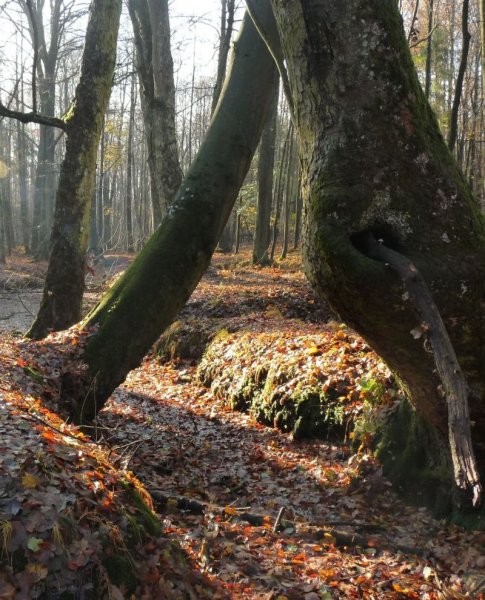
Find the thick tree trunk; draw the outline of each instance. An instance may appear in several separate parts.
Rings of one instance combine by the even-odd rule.
[[[55,218],[51,239],[51,252],[41,305],[37,317],[27,335],[37,339],[44,337],[51,329],[62,330],[80,320],[85,274],[85,256],[88,240],[90,211],[94,189],[97,151],[103,123],[103,119],[109,100],[115,63],[118,27],[121,9],[121,0],[93,0],[90,19],[88,25],[80,79],[71,113],[67,118],[66,154],[62,164],[56,200]]]
[[[258,186],[257,213],[252,258],[253,264],[266,265],[270,264],[269,250],[271,239],[271,226],[270,222],[273,196],[273,185],[278,108],[279,86],[277,86],[272,103],[271,110],[268,121],[263,131],[259,151],[258,171],[257,175]]]
[[[159,224],[173,201],[182,179],[182,172],[179,160],[175,124],[175,89],[172,58],[170,44],[170,26],[167,0],[129,0],[129,9],[134,31],[138,72],[141,91],[141,100],[148,151],[148,160],[150,171],[152,206],[155,226]]]
[[[132,265],[84,321],[85,326],[96,328],[84,351],[84,360],[89,368],[83,381],[67,376],[63,395],[72,416],[78,422],[90,421],[102,407],[113,390],[140,361],[187,300],[208,266],[218,240],[237,197],[260,138],[277,81],[277,72],[271,57],[248,16],[245,16],[239,39],[235,43],[231,67],[215,115],[197,156],[189,170],[167,216]]]
[[[362,334],[396,373],[418,411],[432,431],[437,444],[447,444],[447,405],[439,389],[442,383],[435,370],[433,356],[424,342],[410,334],[421,323],[399,276],[365,254],[364,238],[369,232],[411,260],[418,267],[435,300],[472,393],[469,397],[475,452],[481,457],[485,456],[485,411],[483,403],[485,388],[485,322],[483,302],[485,290],[485,229],[479,210],[440,133],[438,125],[419,84],[411,60],[396,3],[390,0],[296,1],[272,0],[287,66],[304,174],[305,228],[304,252],[307,274],[314,285],[346,322]],[[421,455],[423,470],[431,465]],[[423,446],[431,456],[433,448]]]

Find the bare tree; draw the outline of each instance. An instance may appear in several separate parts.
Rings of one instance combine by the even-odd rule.
[[[175,123],[175,90],[172,58],[170,44],[170,27],[168,5],[168,0],[129,0],[129,9],[134,31],[138,72],[141,90],[141,102],[143,113],[150,171],[152,204],[155,225],[158,225],[166,214],[180,185],[182,174],[178,154]]]

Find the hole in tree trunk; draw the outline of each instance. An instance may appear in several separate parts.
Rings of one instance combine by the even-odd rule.
[[[350,236],[351,241],[355,248],[364,254],[369,255],[370,246],[374,243],[377,242],[381,243],[387,247],[399,252],[401,251],[401,247],[398,236],[395,233],[388,225],[376,225],[372,227],[355,233]]]

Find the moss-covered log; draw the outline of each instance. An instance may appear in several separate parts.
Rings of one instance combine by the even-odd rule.
[[[295,1],[272,0],[285,58],[304,173],[304,185],[306,230],[304,248],[307,274],[316,288],[349,324],[365,337],[398,376],[421,416],[445,440],[448,414],[432,358],[421,340],[409,334],[419,324],[399,276],[363,252],[362,241],[368,231],[412,260],[422,274],[436,302],[472,393],[469,397],[475,447],[479,460],[485,457],[485,411],[483,401],[485,389],[485,318],[483,302],[485,287],[485,230],[478,206],[445,143],[420,86],[410,56],[395,0]]]
[[[92,419],[114,389],[140,361],[190,296],[208,265],[248,169],[259,140],[277,80],[277,72],[271,57],[250,19],[246,17],[234,49],[230,70],[209,130],[167,216],[130,268],[86,318],[85,325],[98,328],[87,344],[84,357],[89,369],[85,382],[66,380],[66,397],[72,416],[80,422]]]
[[[88,241],[90,212],[95,180],[97,152],[105,113],[109,101],[116,59],[117,38],[121,9],[121,0],[93,0],[87,30],[80,77],[72,107],[64,117],[67,136],[65,157],[62,164],[56,200],[54,223],[51,238],[51,251],[41,304],[37,317],[27,335],[35,340],[44,337],[53,329],[61,331],[80,320],[85,277],[85,257]]]

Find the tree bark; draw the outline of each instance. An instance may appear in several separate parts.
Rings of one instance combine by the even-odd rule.
[[[167,216],[127,271],[83,322],[86,327],[95,327],[95,331],[88,341],[83,358],[89,369],[82,380],[72,375],[66,377],[63,397],[73,418],[78,422],[90,421],[102,407],[113,390],[140,361],[190,296],[209,264],[218,240],[235,202],[260,138],[277,81],[277,72],[271,57],[247,14],[238,39],[235,44],[230,69],[215,115],[197,156],[190,168]]]
[[[277,85],[272,103],[268,121],[263,131],[259,150],[258,171],[257,175],[258,181],[257,211],[252,260],[253,264],[266,265],[270,263],[269,249],[271,240],[271,226],[270,222],[273,196],[273,188],[275,153],[278,109],[279,87]]]
[[[436,433],[436,440],[446,441],[448,426],[446,404],[439,389],[441,381],[435,370],[431,354],[409,333],[416,328],[416,316],[403,290],[400,278],[362,252],[362,239],[369,232],[409,258],[417,266],[432,293],[471,391],[469,398],[475,450],[479,458],[485,456],[485,412],[482,399],[485,391],[485,322],[483,302],[485,291],[485,229],[479,210],[440,133],[437,122],[418,83],[395,2],[378,0],[348,0],[337,3],[325,0],[311,2],[272,0],[287,66],[302,164],[305,208],[304,262],[311,282],[348,324],[354,327],[386,361],[402,383],[419,414]]]
[[[148,160],[150,171],[152,206],[155,227],[161,222],[173,201],[182,179],[182,172],[179,160],[175,124],[175,89],[172,58],[170,46],[170,26],[167,0],[129,0],[129,9],[134,31],[138,72],[141,91],[141,100],[148,151]]]
[[[67,136],[65,157],[62,164],[56,200],[55,218],[51,239],[51,251],[41,304],[38,315],[27,335],[38,340],[48,334],[50,330],[62,330],[80,320],[85,276],[85,255],[88,241],[90,212],[94,189],[97,152],[103,124],[103,118],[109,101],[116,57],[117,35],[121,9],[121,0],[93,0],[87,31],[80,78],[70,116],[67,120],[66,127]]]
[[[220,96],[225,78],[230,47],[230,43],[233,32],[235,9],[235,0],[221,0],[221,12],[220,33],[217,68],[217,75],[212,98],[211,115],[213,115]]]
[[[433,44],[434,15],[434,0],[428,0],[428,13],[427,42],[426,52],[425,75],[425,89],[424,89],[426,98],[429,100],[431,89],[432,64]]]
[[[458,117],[463,87],[464,78],[467,65],[471,36],[468,26],[469,4],[469,0],[463,0],[462,15],[462,47],[460,63],[455,88],[454,98],[450,118],[450,124],[448,138],[448,145],[453,152],[456,142],[458,130]]]

